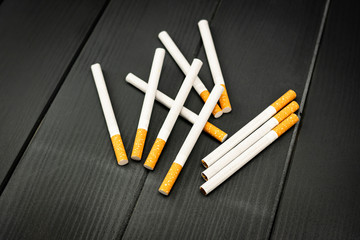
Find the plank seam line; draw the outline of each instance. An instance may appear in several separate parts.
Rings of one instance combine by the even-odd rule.
[[[123,239],[126,232],[126,230],[131,220],[132,215],[135,210],[139,200],[147,178],[149,171],[147,171],[145,175],[140,181],[141,182],[142,182],[141,188],[137,195],[135,197],[136,200],[133,206],[133,207],[127,216],[127,220],[125,221],[125,225],[124,229],[120,234],[119,238],[122,239]],[[215,7],[214,11],[210,19],[209,23],[211,23],[215,16],[218,11],[218,9],[222,0],[219,0]],[[202,46],[202,42],[201,37],[199,43],[195,49],[195,53],[194,56],[198,56],[201,48]]]
[[[266,238],[270,239],[273,233],[275,224],[276,218],[287,180],[288,174],[291,169],[291,163],[296,147],[298,135],[301,129],[302,121],[302,117],[304,110],[313,75],[317,59],[318,59],[318,54],[322,39],[326,22],[328,15],[330,0],[327,0],[325,4],[323,15],[322,17],[316,42],[306,81],[304,88],[304,90],[300,104],[299,113],[298,111],[299,123],[295,127],[292,135],[284,166],[279,186],[279,189],[276,195],[274,207],[273,207],[270,218],[270,224],[267,231]]]
[[[19,152],[15,158],[8,171],[4,178],[4,179],[0,185],[0,198],[4,191],[14,172],[21,159],[40,126],[47,113],[56,97],[66,79],[72,68],[75,62],[79,56],[88,40],[93,32],[97,24],[101,18],[105,10],[109,4],[110,0],[106,0],[106,1],[99,12],[96,17],[78,48],[75,52],[74,56],[71,59],[55,88],[51,94],[48,100],[32,128],[29,133]]]

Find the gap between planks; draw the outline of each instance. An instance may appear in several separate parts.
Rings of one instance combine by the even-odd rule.
[[[272,235],[274,228],[277,214],[281,200],[285,187],[288,174],[291,169],[291,163],[296,146],[297,142],[297,138],[301,129],[302,121],[302,115],[304,111],[306,102],[312,79],[318,55],[319,50],[324,32],[324,28],[327,20],[330,2],[330,0],[327,0],[325,4],[323,14],[320,25],[319,30],[314,49],[304,89],[300,104],[299,113],[298,111],[299,122],[295,126],[291,139],[282,174],[279,186],[279,189],[276,195],[274,207],[273,207],[270,218],[270,224],[267,231],[266,239],[270,239]]]
[[[136,196],[134,205],[129,214],[126,223],[125,221],[125,226],[123,231],[121,231],[119,238],[122,239],[130,222],[132,215],[136,207],[142,191],[144,187],[149,171],[147,171],[147,172],[141,181],[142,185],[140,190]],[[218,0],[218,1],[212,14],[209,21],[209,24],[211,24],[219,8],[222,1],[223,0]],[[202,42],[201,37],[197,46],[194,53],[194,57],[197,57],[199,54],[202,46]]]
[[[61,88],[73,66],[91,35],[106,9],[109,4],[110,0],[106,0],[103,6],[97,15],[95,19],[91,25],[83,40],[76,51],[74,55],[71,59],[55,88],[51,94],[48,100],[36,121],[25,141],[16,157],[10,167],[3,181],[0,185],[0,197],[5,189],[13,174],[17,166],[29,145],[34,136],[39,128],[44,118]],[[4,1],[0,0],[0,5]]]

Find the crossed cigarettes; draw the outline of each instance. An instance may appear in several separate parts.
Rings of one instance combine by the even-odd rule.
[[[222,114],[231,112],[232,108],[209,24],[207,20],[199,20],[198,26],[214,85],[211,94],[198,76],[203,63],[201,60],[195,58],[190,65],[178,47],[166,31],[160,32],[158,36],[165,49],[158,47],[155,51],[147,83],[131,73],[126,76],[125,80],[145,94],[138,122],[133,146],[131,154],[132,159],[138,161],[142,160],[146,139],[149,129],[153,107],[155,100],[167,107],[169,111],[160,129],[143,166],[148,169],[153,171],[157,163],[179,116],[183,117],[191,123],[192,127],[158,190],[162,195],[169,195],[178,177],[189,157],[202,131],[206,132],[222,144],[201,160],[206,169],[200,174],[206,182],[200,186],[200,191],[206,195],[210,193],[294,125],[299,119],[294,113],[299,109],[299,105],[294,101],[296,94],[292,89],[288,91],[228,139],[228,134],[207,121],[212,113],[215,118],[219,118]],[[112,106],[100,64],[92,64],[91,69],[105,119],[118,165],[124,165],[128,164],[128,159]],[[157,89],[159,83],[166,51],[170,54],[185,76],[174,100]],[[192,88],[199,94],[204,103],[199,115],[183,106]]]
[[[187,160],[192,150],[195,145],[198,138],[199,138],[200,134],[206,123],[215,105],[219,99],[224,89],[222,85],[219,84],[215,86],[200,112],[195,123],[192,127],[184,142],[177,155],[173,163],[161,185],[159,189],[159,192],[165,195],[168,195]]]
[[[184,104],[188,95],[199,72],[203,62],[198,59],[194,59],[194,60],[182,84],[174,101],[174,103],[169,112],[161,128],[153,146],[144,164],[144,167],[150,170],[153,170],[159,158],[169,136],[172,130]]]

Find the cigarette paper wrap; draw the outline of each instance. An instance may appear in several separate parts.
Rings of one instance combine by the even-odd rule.
[[[190,68],[190,65],[180,50],[172,39],[166,31],[163,31],[158,34],[158,37],[177,64],[184,74],[187,75]],[[207,92],[207,89],[199,77],[196,77],[195,82],[194,80],[193,86],[197,93],[200,95],[206,90]],[[221,112],[221,108],[216,104],[215,108],[213,109],[217,108],[213,114],[215,118],[219,118],[222,114],[219,113],[219,109]],[[202,98],[204,102],[205,102],[204,98]]]
[[[182,166],[179,164],[175,162],[174,162],[168,172],[159,189],[159,192],[165,195],[168,195],[172,188],[182,169]]]
[[[133,150],[132,151],[131,158],[134,160],[141,160],[142,155],[144,146],[147,133],[147,130],[140,128],[138,130],[137,128],[136,136],[134,142]]]
[[[283,95],[277,100],[272,104],[270,105],[273,106],[278,112],[281,109],[291,101],[295,99],[296,97],[296,93],[292,90],[290,90]]]
[[[213,114],[215,118],[219,118],[223,113],[223,112],[219,106],[217,104],[212,112],[212,114]],[[203,91],[200,95],[200,96],[204,102],[206,102],[210,94],[211,93],[207,90]]]
[[[124,165],[128,163],[128,159],[126,153],[122,140],[120,134],[116,134],[111,137],[111,139],[114,150],[117,160],[118,164],[120,165]]]
[[[275,131],[279,138],[283,133],[284,133],[290,128],[297,123],[299,119],[298,119],[297,115],[293,114],[292,114],[288,117],[272,130]]]
[[[213,137],[221,142],[225,141],[228,135],[220,129],[208,122],[205,126],[204,131],[206,132]],[[143,92],[147,92],[147,83],[130,72],[126,77],[126,81],[134,86]],[[155,99],[168,108],[170,108],[173,106],[174,100],[169,97],[160,91],[158,89],[156,92]],[[180,113],[180,115],[191,123],[194,124],[198,115],[193,112],[187,108],[183,107]],[[222,136],[217,133],[222,133],[223,137],[222,138],[220,137]]]
[[[224,84],[221,85],[224,87],[224,90],[219,100],[221,108],[224,113],[228,113],[232,110],[228,95],[226,88]]]
[[[150,170],[153,170],[159,158],[164,147],[166,142],[162,139],[161,138],[157,138],[144,164],[144,167]]]

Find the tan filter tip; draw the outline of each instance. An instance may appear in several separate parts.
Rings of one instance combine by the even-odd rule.
[[[279,138],[282,134],[283,134],[294,125],[298,122],[299,119],[297,115],[293,114],[292,114],[288,117],[277,126],[274,128],[273,129],[277,134]]]
[[[288,91],[272,104],[270,105],[272,106],[278,111],[288,104],[290,102],[296,98],[296,93],[292,90],[290,90]]]
[[[161,138],[157,138],[144,164],[144,167],[150,170],[153,170],[157,162],[164,147],[166,142],[162,139]]]
[[[299,109],[299,106],[297,102],[293,101],[284,108],[273,117],[280,123],[285,119],[291,114],[295,112]]]
[[[159,192],[163,194],[164,195],[168,195],[172,188],[182,169],[182,166],[179,164],[175,162],[174,162],[168,172],[159,189]]]
[[[217,103],[212,113],[215,118],[219,118],[223,113],[223,111],[221,109]],[[204,102],[206,102],[210,94],[211,93],[207,90],[204,90],[200,95],[200,96]]]
[[[205,125],[203,130],[207,133],[212,136],[216,139],[221,142],[225,141],[228,135],[228,134],[223,131],[215,126],[208,122]]]
[[[226,88],[224,84],[220,84],[224,87],[224,90],[220,97],[219,102],[220,102],[220,106],[223,112],[226,113],[232,112],[230,111],[232,110],[228,95]]]
[[[125,165],[128,163],[128,159],[126,153],[123,142],[122,141],[121,136],[118,134],[111,136],[111,139],[114,150],[117,160],[118,164],[121,165]]]
[[[137,128],[136,136],[135,138],[132,152],[131,157],[134,160],[141,160],[142,155],[144,146],[145,145],[145,141],[147,133],[147,130],[140,128],[138,130]]]

